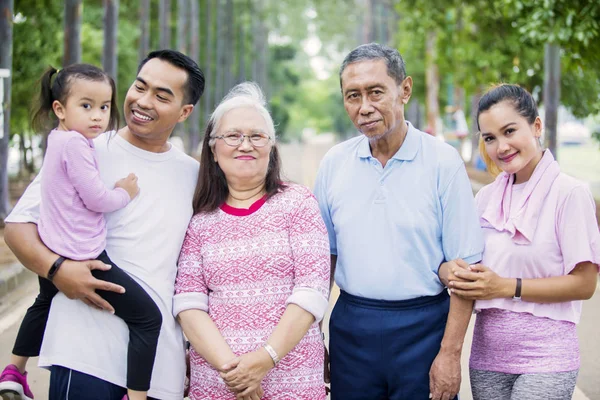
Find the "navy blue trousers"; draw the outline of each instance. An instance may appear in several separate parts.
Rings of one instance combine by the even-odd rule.
[[[374,300],[351,295],[342,291],[330,317],[330,357],[331,379],[331,400],[429,400],[429,370],[439,350],[449,311],[449,296],[445,290],[438,295],[400,301],[390,301]]]
[[[87,374],[59,366],[52,366],[50,369],[51,373],[50,377],[49,400],[121,400],[128,391],[124,388]],[[150,397],[147,398],[150,400],[157,400]]]

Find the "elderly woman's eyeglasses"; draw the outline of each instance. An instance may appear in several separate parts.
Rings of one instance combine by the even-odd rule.
[[[222,135],[215,136],[216,139],[221,139],[228,145],[234,147],[240,146],[243,142],[246,137],[248,138],[251,145],[257,148],[263,147],[269,143],[271,139],[268,135],[264,133],[260,133],[256,132],[249,135],[243,134],[239,132],[228,132]]]

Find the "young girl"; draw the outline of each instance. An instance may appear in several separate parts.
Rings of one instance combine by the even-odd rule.
[[[542,148],[539,141],[542,130],[542,123],[532,96],[519,86],[503,84],[492,89],[480,99],[477,116],[481,135],[480,149],[490,171],[501,170],[494,182],[480,190],[475,198],[485,239],[485,248],[482,263],[470,267],[459,261],[464,269],[453,267],[454,277],[449,285],[454,294],[476,300],[475,307],[477,313],[470,363],[470,377],[474,399],[529,399],[570,399],[574,390],[580,363],[576,325],[581,317],[582,301],[594,295],[600,261],[600,235],[595,215],[595,203],[586,185],[562,173],[550,151]]]
[[[93,140],[107,130],[115,130],[118,126],[115,85],[111,77],[97,67],[86,64],[76,64],[59,71],[51,67],[42,75],[40,101],[33,118],[34,127],[42,127],[54,114],[59,124],[49,133],[41,180],[41,203],[38,230],[40,237],[47,247],[60,256],[50,269],[46,279],[39,277],[40,293],[22,322],[13,351],[11,362],[0,375],[0,393],[16,393],[23,400],[34,398],[27,384],[25,368],[28,358],[39,355],[51,301],[58,291],[51,282],[65,259],[78,260],[98,259],[113,267],[107,271],[91,271],[96,278],[117,284],[125,288],[124,294],[101,291],[100,295],[112,305],[116,314],[126,322],[130,331],[128,352],[127,391],[130,399],[146,399],[146,393],[150,386],[150,381],[162,319],[160,311],[149,295],[131,277],[112,262],[104,250],[106,243],[106,227],[103,213],[113,212],[126,206],[138,193],[137,177],[133,174],[116,182],[114,189],[107,189],[98,172]]]

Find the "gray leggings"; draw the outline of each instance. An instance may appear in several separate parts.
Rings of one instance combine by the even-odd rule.
[[[498,372],[470,369],[470,379],[473,398],[475,400],[571,400],[574,391],[578,374],[578,370],[565,372],[533,374],[511,374]]]

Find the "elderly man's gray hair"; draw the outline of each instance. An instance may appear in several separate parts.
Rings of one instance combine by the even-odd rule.
[[[399,86],[406,77],[405,63],[398,50],[392,48],[388,46],[375,43],[370,43],[359,46],[350,52],[345,58],[341,65],[339,73],[340,81],[340,87],[342,84],[342,73],[348,65],[357,62],[371,60],[383,59],[386,63],[388,75],[394,79]]]

